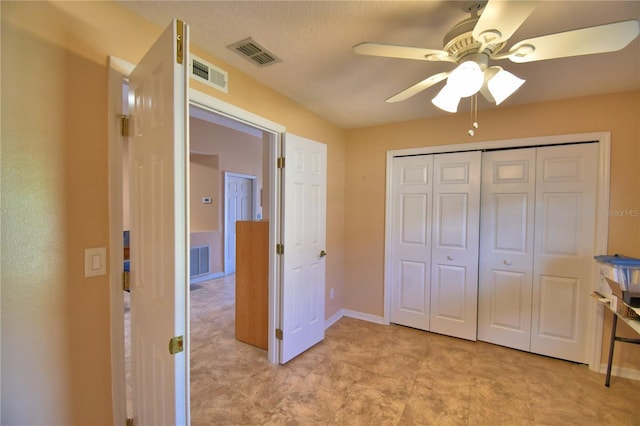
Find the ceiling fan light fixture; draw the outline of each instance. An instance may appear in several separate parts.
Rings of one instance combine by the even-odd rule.
[[[458,67],[453,70],[447,79],[447,83],[459,98],[471,96],[476,93],[481,89],[484,82],[484,74],[480,67],[480,65],[474,61],[469,60],[461,63]]]
[[[498,105],[510,96],[524,84],[525,80],[518,77],[500,67],[492,67],[487,73],[492,72],[493,76],[487,76],[487,87],[497,106]]]
[[[432,100],[432,103],[437,107],[447,112],[456,113],[461,98],[452,87],[447,83],[440,91]]]

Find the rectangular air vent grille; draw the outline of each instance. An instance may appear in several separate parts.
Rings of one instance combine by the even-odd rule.
[[[210,246],[201,246],[197,247],[192,247],[190,250],[190,277],[195,277],[211,273],[210,272],[209,263],[210,250]]]
[[[281,62],[281,59],[251,38],[246,39],[228,46],[227,47],[246,59],[258,66],[261,67]]]
[[[190,65],[190,77],[195,80],[200,81],[223,92],[228,93],[228,73],[225,71],[191,54]]]

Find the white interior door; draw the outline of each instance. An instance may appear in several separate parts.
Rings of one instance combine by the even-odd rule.
[[[482,156],[481,211],[478,312],[478,339],[526,351],[530,351],[534,227],[536,148],[484,152]]]
[[[431,256],[432,200],[433,190],[433,155],[394,157],[392,184],[392,213],[391,288],[390,322],[429,331]]]
[[[133,412],[135,425],[189,425],[189,393],[187,296],[189,255],[188,246],[188,132],[187,83],[188,27],[175,19],[144,57],[130,76],[130,89],[134,96],[132,115],[133,140],[130,145],[131,219],[130,237],[131,279],[131,316],[133,392]],[[175,336],[183,336],[183,351],[172,355],[169,350],[170,340]]]
[[[596,193],[598,146],[594,143],[589,144],[558,146],[537,148],[535,235],[531,352],[579,362],[587,362],[587,313],[592,285],[593,258],[595,245]]]
[[[477,329],[477,303],[479,224],[481,157],[480,151],[434,155],[434,221],[432,233],[432,242],[430,331],[476,341]]]
[[[225,270],[225,274],[231,274],[235,272],[236,266],[236,221],[244,221],[253,219],[253,185],[254,181],[253,177],[247,177],[232,173],[225,173]]]
[[[281,320],[282,340],[280,340],[280,363],[285,363],[317,343],[324,339],[324,316],[326,228],[326,145],[287,133],[284,148],[285,155],[283,215],[284,253],[282,257],[283,279],[281,290]]]

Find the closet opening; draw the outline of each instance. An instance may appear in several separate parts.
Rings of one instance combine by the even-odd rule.
[[[420,148],[388,152],[385,245],[385,324],[396,323],[441,333],[440,323],[447,321],[454,325],[469,323],[465,334],[443,333],[472,340],[481,340],[587,364],[594,370],[600,367],[602,316],[588,297],[601,284],[592,256],[606,251],[608,224],[606,216],[598,213],[606,210],[609,202],[609,133],[591,133]],[[492,337],[488,329],[512,334],[506,338]],[[520,272],[514,269],[522,265],[524,252],[529,263]],[[463,265],[463,258],[475,258]],[[509,307],[504,301],[514,301]]]

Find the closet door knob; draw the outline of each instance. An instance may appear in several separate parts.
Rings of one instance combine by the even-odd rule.
[[[508,266],[512,265],[512,262],[508,260],[505,259],[503,263]]]
[[[447,260],[452,261],[453,259],[453,257],[449,255],[447,256]]]

